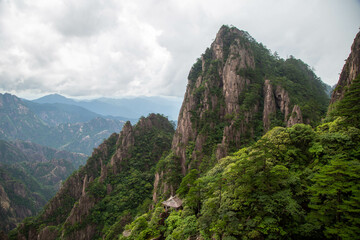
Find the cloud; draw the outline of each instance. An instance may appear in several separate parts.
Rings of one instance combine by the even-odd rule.
[[[149,0],[145,1],[89,0],[54,0],[14,1],[0,0],[0,80],[0,90],[12,92],[22,96],[41,95],[55,92],[70,96],[109,96],[116,97],[146,95],[162,95],[183,96],[187,80],[187,76],[192,64],[210,45],[221,25],[230,24],[247,31],[256,39],[285,58],[290,55],[294,55],[316,69],[316,73],[326,82],[332,85],[336,83],[344,61],[350,51],[350,46],[359,26],[360,20],[360,3],[356,1],[295,1],[225,0],[221,1],[209,0]]]

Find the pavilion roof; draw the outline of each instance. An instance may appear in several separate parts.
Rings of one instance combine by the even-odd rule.
[[[167,200],[162,202],[163,205],[174,208],[178,208],[182,206],[182,200],[176,196],[172,196]]]

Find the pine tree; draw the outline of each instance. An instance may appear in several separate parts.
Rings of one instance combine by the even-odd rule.
[[[360,163],[359,159],[349,159],[349,156],[344,154],[338,154],[333,157],[329,164],[322,167],[313,179],[314,183],[309,189],[312,195],[309,207],[313,210],[309,216],[309,220],[315,224],[324,231],[326,238],[344,239],[356,239],[360,234],[360,212],[359,208],[360,200]]]
[[[355,127],[359,127],[360,125],[360,75],[358,75],[353,81],[344,95],[344,98],[337,103],[337,105],[335,109],[331,114],[334,116],[342,116],[346,117],[346,122],[351,125]]]

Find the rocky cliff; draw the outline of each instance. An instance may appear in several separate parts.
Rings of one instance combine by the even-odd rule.
[[[332,104],[339,100],[343,98],[347,88],[351,85],[352,81],[360,74],[360,31],[356,36],[353,43],[351,47],[351,51],[344,65],[338,82],[331,96],[330,105],[330,109]]]
[[[297,123],[302,123],[306,117],[306,123],[314,122],[319,120],[319,116],[325,112],[327,98],[325,92],[324,84],[317,78],[307,65],[292,57],[287,60],[280,59],[272,55],[263,45],[259,44],[246,32],[224,26],[217,33],[215,40],[210,47],[196,62],[189,73],[188,83],[178,120],[178,126],[172,144],[172,149],[181,166],[181,171],[184,176],[188,169],[199,164],[206,154],[211,157],[212,153],[218,159],[225,156],[234,150],[258,137],[275,125],[291,126]],[[317,100],[313,94],[308,100],[300,96],[293,87],[298,84],[313,85],[321,99],[321,103],[310,105],[305,101],[313,102]],[[309,112],[309,107],[318,110],[317,116],[303,115],[302,108]]]
[[[116,220],[123,219],[123,226],[133,219],[130,210],[138,209],[143,202],[151,203],[150,199],[151,195],[153,178],[155,171],[154,167],[165,151],[169,150],[174,130],[172,124],[161,115],[151,114],[146,118],[141,118],[138,123],[134,126],[127,122],[120,134],[113,134],[95,150],[85,166],[68,178],[54,198],[46,205],[42,214],[34,221],[22,223],[12,234],[14,239],[36,239],[40,240],[61,238],[62,239],[90,239],[113,234],[102,231],[102,227],[107,227]],[[4,204],[6,205],[5,197]]]

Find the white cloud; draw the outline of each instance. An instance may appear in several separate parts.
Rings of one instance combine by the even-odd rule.
[[[314,0],[278,1],[240,0],[150,0],[146,1],[88,0],[46,0],[20,1],[0,0],[0,80],[0,90],[7,91],[23,96],[40,95],[55,92],[70,96],[110,96],[115,97],[145,95],[166,95],[183,96],[190,67],[211,43],[222,24],[231,24],[250,33],[254,38],[282,56],[294,55],[316,69],[316,73],[327,83],[331,85],[336,83],[343,64],[350,51],[350,46],[360,24],[360,4],[357,0],[351,1],[332,0],[328,1]]]

